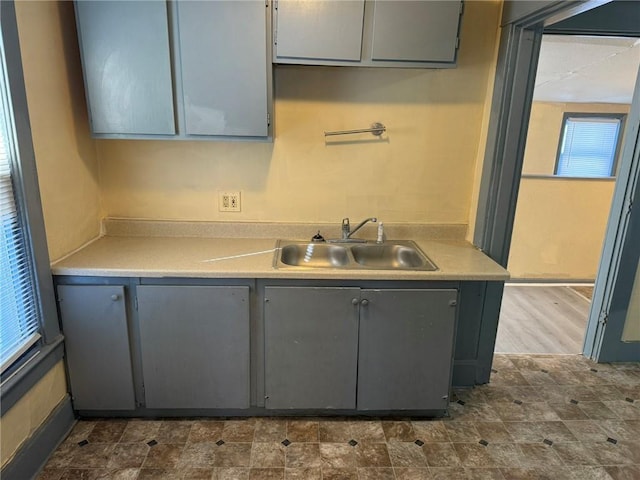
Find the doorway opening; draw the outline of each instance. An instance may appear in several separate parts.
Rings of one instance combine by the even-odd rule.
[[[640,58],[640,39],[627,37],[580,36],[545,34],[542,38],[530,116],[507,267],[513,280],[505,286],[495,347],[495,353],[582,354],[583,346],[595,280],[613,196],[626,116],[630,110]]]

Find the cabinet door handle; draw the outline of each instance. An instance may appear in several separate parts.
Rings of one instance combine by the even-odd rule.
[[[369,303],[370,302],[366,299],[364,299],[360,302],[362,306],[367,306]]]
[[[118,301],[120,298],[121,297],[117,294],[113,294],[112,296],[111,294],[111,300],[114,301]]]
[[[351,302],[354,305],[358,305],[360,303],[358,299],[357,298],[353,298]]]

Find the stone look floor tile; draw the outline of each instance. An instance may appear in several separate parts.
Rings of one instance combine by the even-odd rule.
[[[284,468],[251,468],[249,471],[249,480],[284,480]]]
[[[410,421],[383,421],[382,426],[387,442],[412,442],[416,440],[416,434]]]
[[[322,480],[322,473],[320,467],[304,467],[300,468],[285,468],[285,480]]]
[[[322,464],[321,460],[319,444],[317,443],[293,443],[287,447],[285,457],[285,467],[290,468],[320,468]]]
[[[391,463],[386,443],[360,443],[354,448],[356,461],[358,467],[391,467]]]
[[[350,469],[345,469],[326,467],[322,467],[322,480],[358,480],[358,474],[356,468]]]
[[[340,469],[355,468],[357,463],[354,447],[346,443],[320,443],[319,445],[323,471],[324,476],[324,468],[333,468]]]
[[[457,454],[455,449],[451,443],[432,443],[430,444],[426,444],[422,447],[427,463],[429,467],[456,467],[461,465],[461,461]]]
[[[380,421],[368,421],[348,421],[351,432],[353,435],[353,439],[359,442],[385,442],[385,434]]]
[[[319,442],[318,421],[296,420],[291,420],[287,422],[287,439],[292,442],[308,442],[315,443]]]
[[[221,437],[226,442],[253,442],[254,438],[255,424],[255,419],[247,419],[245,420],[236,420],[226,421],[225,420]]]
[[[140,468],[147,457],[150,449],[148,445],[144,444],[130,444],[122,443],[116,445],[107,463],[107,468],[117,469],[128,468]]]
[[[492,383],[471,388],[453,389],[449,417],[438,419],[406,418],[287,418],[283,417],[155,420],[137,419],[80,420],[49,459],[37,480],[143,480],[147,479],[236,480],[427,480],[444,479],[467,480],[549,479],[554,480],[640,480],[640,364],[596,364],[578,355],[495,355]],[[281,443],[286,437],[291,443],[286,447]]]
[[[220,421],[203,420],[201,421],[196,421],[192,424],[187,441],[193,443],[198,443],[202,442],[209,443],[215,442],[221,439],[224,426],[224,422]]]
[[[378,468],[365,467],[363,468],[357,468],[358,480],[396,480],[396,476],[392,467]],[[414,475],[413,480],[417,480],[420,478]]]
[[[251,457],[252,443],[232,443],[228,442],[218,447],[215,453],[214,465],[217,467],[249,467],[251,462]]]
[[[286,437],[287,432],[286,425],[287,424],[286,420],[269,418],[257,418],[254,433],[254,442],[282,442]]]
[[[347,442],[353,438],[353,434],[351,432],[350,425],[345,421],[323,421],[319,423],[319,442]]]
[[[251,467],[260,468],[284,468],[285,464],[285,451],[286,447],[279,442],[254,442],[251,451]]]
[[[427,467],[427,461],[421,447],[412,442],[402,442],[394,441],[387,444],[391,462],[393,467]],[[440,444],[425,444],[428,445],[442,445]]]
[[[417,438],[426,443],[439,442],[449,442],[450,439],[446,429],[442,421],[413,421],[412,426]]]
[[[144,468],[176,468],[181,458],[185,446],[182,444],[159,444],[149,447],[143,444],[147,449],[148,453],[144,462]]]

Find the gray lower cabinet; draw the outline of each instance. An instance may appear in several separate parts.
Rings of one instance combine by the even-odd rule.
[[[265,407],[269,409],[354,409],[356,404],[357,353],[359,288],[325,287],[265,287],[264,323],[265,327]]]
[[[78,410],[133,410],[135,406],[134,390],[125,298],[124,286],[87,285],[58,285],[57,290],[63,333],[65,338],[66,360],[74,408]]]
[[[250,400],[250,313],[249,286],[184,286],[142,285],[137,287],[137,297],[144,390],[146,407],[154,409],[204,408],[248,408]]]
[[[363,289],[356,287],[266,287],[264,316],[265,326],[265,373],[266,409],[353,409],[373,411],[412,410],[447,410],[450,389],[457,296],[457,289]]]
[[[373,290],[363,289],[361,295],[358,372],[357,406],[359,410],[398,410],[447,409],[448,399],[451,377],[457,293],[456,289],[426,290],[395,289]]]

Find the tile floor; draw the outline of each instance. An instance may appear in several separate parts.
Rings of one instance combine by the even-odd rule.
[[[471,389],[455,389],[448,419],[285,418],[81,420],[49,460],[38,480],[83,479],[148,479],[336,480],[511,479],[640,480],[640,364],[595,364],[580,356],[540,355],[496,355],[491,383]]]

